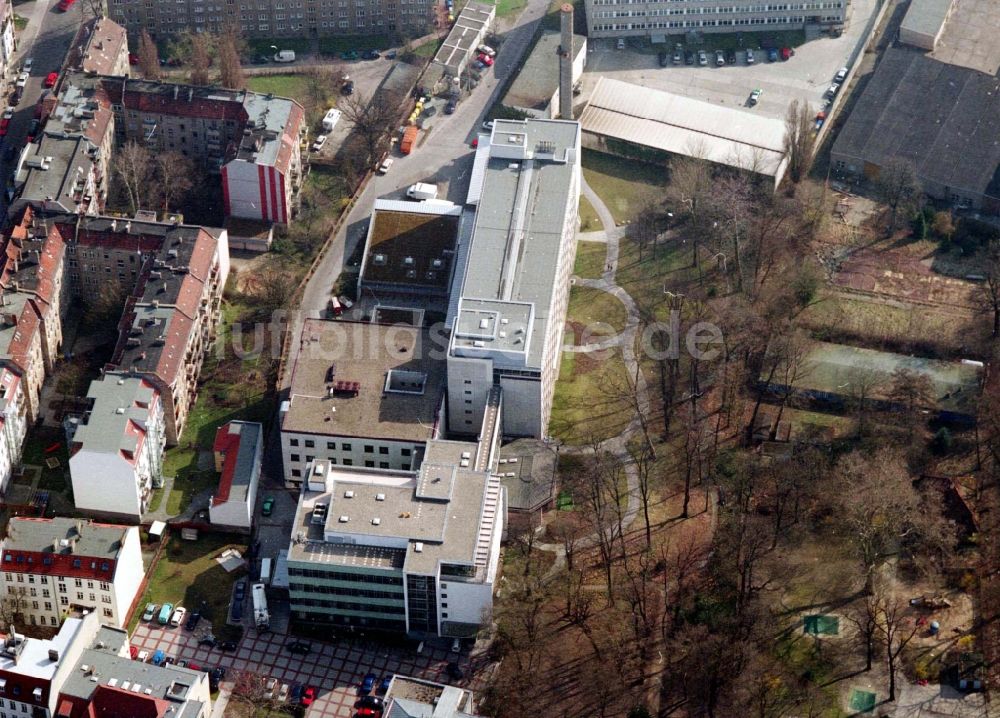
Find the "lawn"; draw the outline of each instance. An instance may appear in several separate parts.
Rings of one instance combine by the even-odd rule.
[[[515,16],[527,5],[527,0],[497,0],[496,3],[497,8],[496,15],[498,18]]]
[[[606,266],[607,245],[602,242],[594,242],[578,241],[574,273],[578,276],[584,278],[599,278]]]
[[[165,475],[175,477],[174,487],[167,498],[167,511],[172,515],[182,512],[197,493],[216,485],[218,477],[213,467],[202,470],[197,465],[199,451],[211,451],[217,428],[230,420],[246,420],[267,423],[273,414],[273,398],[267,390],[270,370],[266,363],[269,359],[266,348],[261,357],[242,359],[235,356],[232,347],[232,323],[249,310],[244,305],[228,301],[223,304],[223,324],[220,341],[226,349],[221,359],[212,347],[206,358],[198,398],[194,407],[189,413],[179,444],[165,452],[163,469]]]
[[[652,247],[640,248],[637,243],[626,237],[621,241],[616,281],[630,296],[647,309],[654,311],[661,320],[670,316],[663,285],[683,283],[697,277],[697,271],[691,266],[692,254],[688,246],[676,240],[657,246],[655,254]],[[707,281],[712,278],[707,265],[704,269]]]
[[[29,22],[28,19],[16,14],[14,16],[14,22],[15,28],[19,31],[23,31],[27,26]]]
[[[250,90],[261,93],[269,93],[279,96],[295,99],[304,97],[307,93],[311,77],[305,74],[281,74],[279,75],[255,76],[247,78],[247,85]]]
[[[661,197],[666,183],[666,174],[663,168],[633,160],[618,157],[590,150],[584,150],[582,166],[585,180],[607,206],[618,225],[626,224],[648,200]]]
[[[225,548],[233,548],[245,554],[247,545],[229,535],[200,532],[197,541],[182,540],[179,535],[171,535],[159,561],[150,575],[147,589],[140,602],[130,628],[130,634],[138,622],[146,603],[155,603],[159,606],[166,602],[187,607],[190,613],[204,601],[208,603],[208,615],[213,622],[213,631],[217,637],[223,634],[229,603],[232,583],[245,573],[244,569],[228,573],[214,560]]]
[[[41,467],[41,475],[38,485],[39,490],[54,492],[63,492],[68,490],[70,483],[68,479],[68,461],[69,457],[64,433],[56,429],[41,427],[30,429],[23,446],[22,463],[26,465],[33,465]],[[46,467],[45,460],[52,457],[59,461],[59,466],[51,469]],[[45,451],[51,447],[53,451]]]
[[[581,196],[579,200],[579,205],[578,214],[581,231],[598,231],[603,229],[599,218],[596,211],[586,197]]]
[[[549,433],[569,444],[586,444],[593,440],[602,440],[617,435],[623,431],[631,419],[632,409],[628,396],[624,362],[618,348],[606,352],[587,354],[563,353],[559,380],[556,385]]]
[[[439,48],[443,44],[443,40],[437,39],[433,39],[413,48],[413,52],[417,57],[426,58],[430,58],[434,56]]]
[[[588,327],[599,322],[609,325],[617,331],[624,330],[627,319],[627,312],[624,305],[613,295],[598,289],[574,285],[571,289],[567,314],[567,324],[572,324],[578,335]]]

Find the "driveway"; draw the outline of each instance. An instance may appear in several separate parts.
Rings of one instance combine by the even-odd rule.
[[[341,641],[336,645],[310,641],[313,652],[305,657],[290,654],[283,646],[291,638],[279,633],[256,634],[251,629],[233,654],[198,646],[196,636],[181,629],[140,623],[130,642],[139,649],[154,652],[161,649],[169,656],[194,662],[206,669],[220,665],[226,667],[227,671],[246,670],[272,677],[290,685],[297,683],[314,686],[319,696],[306,714],[311,718],[351,718],[354,714],[353,706],[358,697],[356,688],[367,673],[375,673],[379,679],[388,674],[412,676],[443,683],[453,683],[445,674],[447,663],[455,657],[441,649],[426,649],[421,656],[408,649],[382,647],[370,643]],[[460,664],[468,676],[469,672],[468,655],[463,655]],[[231,683],[223,682],[223,695],[231,688]]]

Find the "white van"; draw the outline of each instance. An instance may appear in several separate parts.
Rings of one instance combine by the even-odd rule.
[[[328,134],[332,132],[338,123],[342,115],[341,111],[335,108],[331,108],[324,116],[322,123],[324,133]]]
[[[274,61],[280,63],[285,63],[294,62],[296,58],[295,52],[291,50],[282,50],[274,55]]]
[[[432,200],[437,198],[437,185],[428,183],[415,183],[408,188],[406,194],[410,199],[419,200]]]

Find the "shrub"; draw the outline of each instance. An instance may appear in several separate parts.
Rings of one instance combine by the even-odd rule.
[[[951,450],[953,443],[953,438],[951,432],[945,427],[941,427],[935,434],[931,441],[930,449],[937,455],[942,455],[946,454]]]

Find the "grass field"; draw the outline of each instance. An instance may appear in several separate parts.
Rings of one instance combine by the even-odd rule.
[[[443,43],[443,41],[438,39],[434,39],[426,42],[413,48],[413,53],[417,56],[423,58],[432,58]]]
[[[228,574],[214,559],[226,548],[234,548],[245,554],[247,546],[224,534],[200,533],[197,541],[187,541],[180,539],[179,535],[171,535],[163,554],[150,576],[148,587],[140,602],[130,630],[136,625],[146,604],[152,602],[160,606],[165,602],[185,606],[191,612],[204,601],[208,604],[209,616],[213,623],[213,631],[217,637],[221,635],[221,630],[225,625],[232,585],[236,579],[246,573],[241,569]]]
[[[634,299],[642,306],[655,312],[660,319],[666,318],[669,312],[663,291],[664,285],[685,281],[697,276],[695,269],[690,266],[692,255],[688,246],[675,242],[658,246],[655,255],[651,247],[642,247],[641,258],[639,244],[625,237],[620,244],[619,260],[616,275],[617,282]]]
[[[270,93],[280,96],[296,99],[302,97],[306,94],[310,78],[304,74],[279,74],[281,75],[257,76],[247,78],[248,89],[261,93]]]
[[[563,354],[559,379],[556,385],[550,427],[551,434],[569,444],[586,444],[593,440],[602,440],[620,434],[628,424],[632,414],[631,407],[627,397],[625,367],[619,350],[615,349],[597,354],[576,354],[567,352]]]
[[[584,278],[599,278],[605,268],[606,264],[607,247],[605,243],[579,241],[577,245],[577,251],[574,272],[577,276]]]
[[[585,180],[603,201],[619,225],[628,222],[642,206],[644,202],[662,195],[662,190],[666,183],[666,176],[663,169],[656,166],[584,149],[582,163]]]
[[[567,316],[567,323],[578,325],[581,329],[599,322],[607,324],[619,331],[624,330],[627,319],[627,313],[624,305],[613,295],[601,290],[580,286],[575,286],[571,288]]]
[[[581,231],[598,231],[602,229],[600,219],[592,205],[585,197],[581,196],[579,200],[579,207],[578,214]]]
[[[54,492],[63,492],[68,490],[70,484],[68,479],[69,457],[64,433],[55,429],[41,427],[30,430],[23,446],[22,463],[29,465],[35,465],[40,467],[41,473],[37,489]],[[51,469],[46,466],[45,460],[53,457],[59,461],[59,466]],[[51,447],[53,451],[45,451]]]
[[[496,15],[498,18],[516,16],[527,4],[527,0],[496,0],[495,3],[497,7]]]

